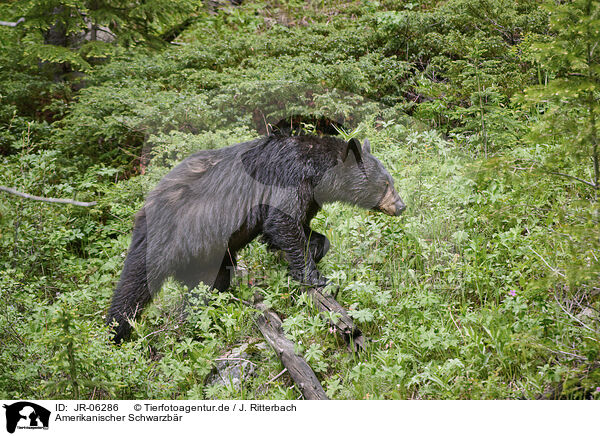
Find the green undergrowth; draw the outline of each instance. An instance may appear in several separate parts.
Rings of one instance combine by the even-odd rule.
[[[564,180],[545,180],[545,189],[562,201],[541,201],[516,173],[491,173],[484,163],[433,131],[416,132],[392,123],[384,129],[363,129],[372,142],[374,152],[389,169],[408,207],[403,217],[395,218],[338,204],[329,205],[313,220],[313,228],[327,235],[333,246],[319,267],[339,291],[338,297],[367,337],[367,351],[353,355],[326,321],[315,312],[299,286],[288,278],[283,260],[257,241],[242,252],[238,276],[231,293],[213,294],[198,288],[184,310],[184,288],[170,281],[137,323],[132,340],[119,346],[111,344],[102,320],[129,241],[130,218],[143,201],[139,186],[150,184],[163,171],[159,165],[145,176],[118,182],[106,200],[123,205],[110,211],[123,218],[104,223],[97,209],[78,209],[17,200],[3,206],[3,214],[18,203],[18,229],[4,229],[3,249],[11,253],[0,276],[2,295],[9,311],[2,316],[3,334],[14,339],[2,350],[2,396],[52,398],[297,398],[300,394],[287,375],[270,382],[283,368],[272,350],[255,346],[263,341],[253,321],[257,313],[240,302],[262,292],[266,302],[283,316],[285,332],[309,362],[333,399],[470,398],[532,398],[568,379],[573,383],[566,397],[594,396],[599,375],[588,367],[598,354],[598,334],[585,330],[555,302],[560,279],[544,262],[554,262],[568,252],[549,253],[547,235],[548,217],[565,209]],[[221,353],[242,343],[250,343],[248,359],[256,364],[255,373],[237,390],[230,386],[210,386],[205,383]],[[28,168],[27,180],[40,180],[53,173],[52,153],[31,153],[37,164]],[[114,175],[97,168],[92,184]]]
[[[0,184],[35,195],[98,202],[94,208],[52,204],[0,193],[0,397],[54,399],[297,399],[301,394],[255,326],[256,311],[243,304],[257,293],[282,316],[285,332],[314,369],[331,399],[502,399],[533,398],[591,399],[600,397],[599,253],[598,194],[593,188],[592,142],[598,138],[598,54],[584,56],[597,37],[597,7],[587,0],[569,2],[461,0],[417,1],[340,2],[245,1],[241,7],[197,8],[174,45],[108,44],[105,56],[87,56],[85,50],[58,50],[86,61],[86,71],[56,79],[60,59],[33,59],[31,53],[46,52],[40,39],[1,25],[0,33]],[[331,118],[372,144],[373,153],[385,164],[408,208],[399,219],[339,204],[328,205],[313,219],[313,227],[331,240],[331,250],[318,266],[331,281],[331,287],[365,335],[366,351],[352,354],[334,329],[311,306],[300,286],[288,277],[285,262],[258,240],[243,250],[232,292],[212,293],[203,288],[188,290],[171,280],[135,324],[131,340],[115,346],[103,321],[130,242],[133,219],[147,194],[167,171],[195,150],[223,147],[256,137],[269,126],[297,116],[305,131],[318,132],[316,119]],[[208,383],[223,354],[243,344],[255,370],[238,387]],[[12,20],[21,1],[0,8]]]

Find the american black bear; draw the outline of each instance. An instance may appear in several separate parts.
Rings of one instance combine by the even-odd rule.
[[[399,216],[406,207],[394,188],[393,179],[377,158],[371,154],[368,139],[362,146],[355,138],[348,141],[333,137],[272,135],[221,149],[200,151],[188,157],[168,173],[148,195],[145,205],[137,214],[131,243],[107,318],[108,324],[116,321],[115,342],[129,335],[130,323],[157,292],[166,278],[172,276],[192,289],[202,282],[223,292],[229,287],[232,267],[236,264],[236,252],[261,234],[270,248],[284,251],[291,277],[307,285],[322,286],[328,282],[315,265],[326,253],[329,247],[328,238],[310,228],[310,222],[324,203],[339,201]]]

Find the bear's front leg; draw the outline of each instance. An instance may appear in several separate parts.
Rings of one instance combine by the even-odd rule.
[[[304,224],[304,232],[306,237],[309,242],[309,249],[312,255],[315,262],[317,263],[325,256],[328,251],[330,247],[330,242],[326,236],[312,229],[308,226]]]
[[[296,280],[304,284],[320,287],[327,285],[327,279],[318,271],[312,250],[309,247],[307,236],[302,223],[285,214],[275,210],[264,223],[263,232],[265,237],[269,244],[280,249],[285,253],[289,266],[290,275]]]

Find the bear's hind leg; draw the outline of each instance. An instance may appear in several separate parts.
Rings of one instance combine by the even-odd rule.
[[[115,290],[110,308],[107,317],[107,325],[116,324],[113,340],[118,343],[129,336],[131,329],[130,321],[137,317],[152,298],[152,290],[160,287],[162,280],[158,277],[149,283],[147,268],[147,234],[146,215],[142,212],[138,217],[135,224],[132,239],[118,285]]]
[[[229,289],[231,282],[231,278],[234,273],[235,268],[237,264],[236,257],[236,253],[228,251],[224,257],[212,287],[216,289],[221,292],[225,292]]]

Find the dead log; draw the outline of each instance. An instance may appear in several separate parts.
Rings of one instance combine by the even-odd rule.
[[[295,347],[293,342],[286,338],[283,332],[281,319],[275,312],[267,308],[260,298],[260,294],[256,294],[254,307],[261,312],[256,321],[261,332],[267,341],[274,350],[296,384],[300,389],[305,399],[328,399],[319,381],[305,359],[295,353]],[[328,316],[327,320],[345,340],[349,350],[354,352],[363,351],[365,347],[365,342],[361,331],[355,324],[343,306],[339,304],[333,295],[322,293],[323,288],[309,288],[306,292],[310,296],[316,307],[320,312],[331,312],[339,315],[335,317]]]
[[[305,399],[310,400],[325,400],[329,399],[315,374],[304,358],[295,353],[294,343],[285,337],[282,327],[282,322],[278,315],[267,307],[262,301],[257,301],[254,305],[258,310],[262,312],[258,317],[256,322],[261,332],[269,344],[274,350],[279,358],[302,393]]]
[[[313,301],[317,309],[321,312],[332,312],[340,315],[336,320],[332,320],[330,316],[327,318],[331,325],[335,328],[337,332],[341,334],[346,342],[348,349],[353,352],[364,351],[365,347],[364,338],[361,331],[356,326],[344,307],[339,304],[333,295],[321,293],[323,288],[310,288],[306,291]]]

